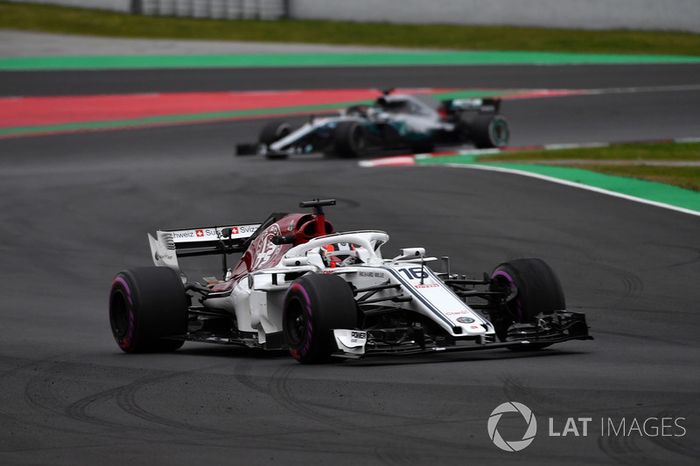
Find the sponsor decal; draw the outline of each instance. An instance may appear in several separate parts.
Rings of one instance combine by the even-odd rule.
[[[470,317],[460,317],[456,319],[457,322],[462,323],[474,323],[475,321],[476,320]]]
[[[171,232],[175,240],[186,241],[186,240],[197,241],[211,241],[219,239],[222,237],[221,232],[223,228],[215,227],[210,228],[201,228],[189,230],[184,230]],[[248,225],[244,226],[231,226],[231,237],[234,238],[247,237],[253,234],[258,229],[259,225]]]
[[[357,274],[361,277],[382,278],[385,278],[386,276],[384,273],[380,272],[375,272],[361,271]]]
[[[231,226],[231,237],[247,237],[256,232],[260,225],[244,225],[242,226]]]
[[[195,237],[195,236],[193,231],[182,231],[178,232],[173,232],[173,237],[176,239],[186,239]]]
[[[440,287],[440,285],[435,283],[429,284],[425,283],[427,284],[415,284],[414,286],[417,288],[436,288]]]

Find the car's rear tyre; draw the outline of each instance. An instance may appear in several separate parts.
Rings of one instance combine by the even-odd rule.
[[[358,320],[357,309],[351,288],[346,281],[336,275],[308,274],[292,283],[285,298],[283,317],[283,333],[291,355],[301,363],[318,363],[327,362],[337,347],[332,333],[332,329],[353,329],[357,327]]]
[[[277,141],[290,134],[292,130],[291,126],[288,122],[282,121],[271,121],[264,126],[260,132],[259,137],[259,143],[265,145],[269,145]]]
[[[187,329],[187,300],[184,287],[178,274],[173,269],[162,267],[144,267],[125,270],[117,274],[113,280],[110,293],[109,310],[110,323],[113,335],[119,347],[126,353],[153,352],[165,352],[174,351],[182,346],[185,341],[176,338],[184,336]]]
[[[566,308],[565,297],[559,280],[553,270],[543,260],[535,258],[523,258],[514,260],[498,265],[491,274],[491,283],[490,287],[492,291],[504,291],[508,293],[507,303],[492,314],[491,319],[500,340],[505,341],[508,329],[514,323],[532,323],[539,313],[549,314]],[[528,347],[533,349],[533,344]]]
[[[482,149],[499,148],[507,146],[510,139],[510,131],[508,122],[504,117],[498,114],[484,113],[478,115],[469,126],[469,131],[470,137],[475,147]]]
[[[335,155],[344,158],[355,158],[363,156],[366,153],[368,144],[365,128],[359,123],[352,121],[339,122],[334,131],[334,138],[333,151]]]

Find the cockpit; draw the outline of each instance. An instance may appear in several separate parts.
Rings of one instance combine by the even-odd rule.
[[[284,262],[290,265],[297,262],[311,264],[321,268],[336,268],[362,264],[373,265],[382,264],[381,247],[389,238],[385,232],[369,230],[371,231],[362,231],[332,234],[312,239],[306,243],[296,246],[288,251],[284,257]]]
[[[423,97],[430,100],[431,105],[434,100],[429,96],[397,95],[384,95],[375,100],[375,107],[384,112],[394,114],[433,115],[436,111],[433,107],[426,102],[423,102]]]

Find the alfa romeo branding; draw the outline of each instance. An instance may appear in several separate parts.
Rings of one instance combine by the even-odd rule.
[[[278,248],[278,246],[272,243],[272,238],[281,235],[281,230],[277,224],[274,224],[268,228],[265,234],[257,239],[255,243],[255,250],[256,254],[252,269],[255,270],[262,267],[270,261],[273,257]]]

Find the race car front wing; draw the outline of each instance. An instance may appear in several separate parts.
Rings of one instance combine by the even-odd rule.
[[[473,338],[465,338],[446,341],[445,344],[427,344],[422,337],[409,340],[394,345],[374,342],[371,331],[360,330],[338,329],[333,331],[338,351],[333,354],[334,357],[354,359],[377,355],[393,356],[429,354],[439,352],[458,352],[475,351],[505,348],[523,351],[540,349],[547,346],[572,340],[592,340],[593,338],[589,333],[584,314],[564,311],[558,311],[548,315],[539,314],[534,323],[514,324],[509,328],[505,341],[495,342],[493,336],[483,335]]]

